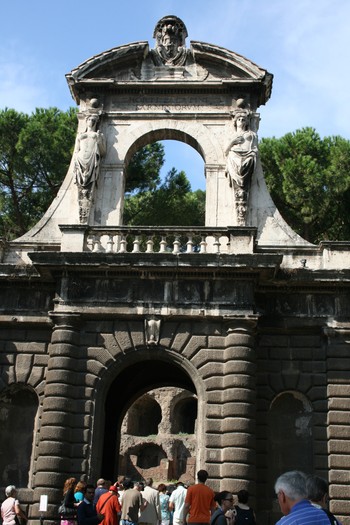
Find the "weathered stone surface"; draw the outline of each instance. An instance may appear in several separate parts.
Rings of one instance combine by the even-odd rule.
[[[235,462],[241,463],[254,464],[256,457],[255,451],[251,449],[235,447],[228,447],[223,449],[222,454],[222,462],[236,463]]]
[[[18,355],[16,359],[16,377],[18,382],[20,382],[24,383],[28,380],[30,373],[31,367],[33,360],[33,356],[31,355],[25,355],[21,354],[23,355]]]
[[[232,463],[227,462],[222,465],[221,472],[221,477],[233,477],[244,480],[253,480],[255,477],[255,465],[244,464],[232,462]]]
[[[345,439],[350,438],[350,421],[349,423],[346,427],[346,425],[329,425],[328,430],[328,434],[329,438]]]
[[[55,457],[51,454],[49,457],[41,456],[37,461],[36,467],[38,471],[43,470],[41,471],[54,472],[58,471],[62,472],[69,471],[70,462],[70,458]]]

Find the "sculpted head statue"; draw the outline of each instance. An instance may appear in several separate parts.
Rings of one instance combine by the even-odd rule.
[[[88,114],[86,117],[86,125],[87,129],[91,129],[95,130],[97,126],[99,120],[99,116],[96,114]]]
[[[156,25],[153,36],[156,40],[156,50],[164,64],[177,64],[186,58],[185,40],[188,35],[185,25],[178,17],[171,15],[162,18]]]
[[[250,125],[250,113],[248,110],[241,109],[234,111],[231,113],[233,118],[233,123],[236,131],[238,127],[245,130],[249,129]]]

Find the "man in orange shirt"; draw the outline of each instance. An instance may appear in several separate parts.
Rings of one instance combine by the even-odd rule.
[[[187,514],[189,513],[188,523],[192,525],[208,525],[210,521],[211,513],[216,507],[216,504],[214,500],[214,491],[205,485],[208,477],[208,472],[204,470],[200,470],[197,474],[198,483],[188,488],[185,501],[184,514],[184,521],[185,523]]]
[[[120,516],[121,512],[121,508],[118,497],[118,490],[116,486],[112,485],[109,489],[109,491],[105,493],[100,496],[96,505],[96,510],[99,514],[103,514],[104,518],[100,525],[119,525]]]

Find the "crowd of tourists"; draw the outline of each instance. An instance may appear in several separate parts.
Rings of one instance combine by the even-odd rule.
[[[60,525],[218,525],[256,525],[255,511],[248,504],[249,492],[243,489],[238,492],[236,501],[232,492],[226,491],[216,493],[206,484],[208,477],[207,471],[201,469],[197,474],[197,483],[188,487],[182,482],[167,486],[163,483],[154,489],[152,478],[148,478],[143,482],[134,482],[121,475],[115,483],[101,478],[95,485],[76,480],[73,476],[65,481],[63,489],[63,500],[58,510],[60,518]],[[280,475],[275,484],[275,492],[283,516],[275,525],[342,525],[328,509],[328,484],[324,479],[317,476],[309,476],[299,471],[291,471]],[[4,525],[25,525],[27,518],[20,506],[15,485],[10,485],[5,490],[6,498],[1,507],[1,515]]]

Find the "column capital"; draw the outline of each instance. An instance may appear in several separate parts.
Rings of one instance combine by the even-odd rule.
[[[249,334],[251,335],[255,333],[259,316],[260,315],[251,315],[244,317],[239,317],[225,318],[224,320],[227,336],[233,333],[240,334]]]
[[[81,320],[81,314],[72,312],[60,312],[50,311],[49,314],[50,319],[53,321],[54,325],[53,330],[62,329],[68,329],[74,330],[78,328]]]

